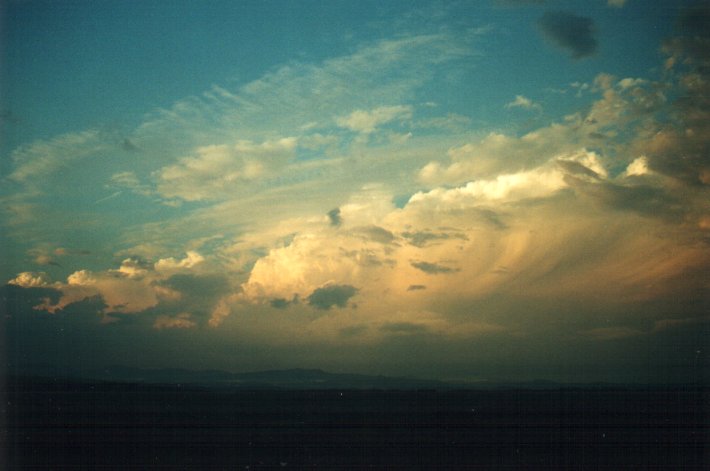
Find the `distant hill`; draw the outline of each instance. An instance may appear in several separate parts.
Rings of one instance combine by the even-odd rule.
[[[140,368],[117,365],[92,369],[79,369],[49,365],[28,365],[20,367],[8,368],[5,373],[17,377],[30,377],[54,380],[65,380],[85,382],[92,381],[154,385],[173,385],[239,389],[271,389],[320,390],[335,389],[384,390],[441,390],[464,389],[489,390],[622,389],[687,389],[708,388],[709,384],[652,384],[584,383],[562,383],[546,380],[514,381],[449,382],[436,380],[376,375],[348,374],[326,372],[320,369],[286,369],[236,373],[220,370],[192,370],[180,368]]]
[[[401,377],[391,377],[376,375],[344,374],[331,373],[318,369],[290,369],[235,373],[219,370],[193,370],[178,368],[147,369],[115,365],[102,368],[82,370],[67,368],[59,368],[43,365],[33,365],[12,372],[17,375],[21,375],[48,378],[93,381],[125,382],[155,384],[175,384],[244,389],[430,389],[450,389],[456,385],[440,381]]]

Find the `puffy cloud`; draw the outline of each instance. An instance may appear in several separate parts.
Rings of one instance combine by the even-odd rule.
[[[181,271],[184,269],[190,269],[205,261],[204,257],[195,251],[187,251],[185,258],[178,260],[172,257],[158,260],[155,264],[154,267],[157,272],[164,273],[173,273]]]
[[[55,312],[69,305],[93,296],[100,296],[106,306],[104,312],[108,313],[113,312],[126,314],[131,313],[139,313],[158,304],[161,291],[155,289],[148,283],[143,280],[135,279],[121,274],[108,272],[104,273],[96,273],[86,270],[80,270],[68,276],[66,284],[56,283],[53,286],[63,293],[57,304],[43,306],[48,312]]]
[[[595,53],[597,48],[597,42],[594,36],[595,32],[594,24],[591,18],[583,17],[564,11],[551,11],[544,14],[540,19],[538,23],[545,37],[557,45],[567,50],[571,53],[573,58],[577,59],[589,56]]]
[[[647,158],[643,156],[637,158],[628,165],[625,172],[625,176],[638,176],[645,175],[649,173],[648,162]]]
[[[8,281],[8,284],[16,285],[22,287],[26,288],[35,287],[45,287],[50,286],[45,279],[46,274],[40,273],[26,272],[22,272],[13,279]]]
[[[493,180],[480,180],[467,183],[465,186],[451,189],[440,188],[426,192],[418,192],[410,198],[410,204],[442,204],[448,207],[453,205],[464,206],[473,206],[476,202],[485,201],[507,201],[547,196],[567,186],[564,180],[564,173],[554,168],[550,167],[512,174],[499,175]]]
[[[79,270],[70,274],[65,282],[48,283],[43,274],[22,273],[8,283],[24,287],[48,287],[60,293],[57,300],[46,299],[42,304],[36,306],[36,309],[54,313],[90,298],[99,298],[103,304],[99,311],[106,315],[111,313],[126,314],[136,314],[163,307],[173,308],[179,304],[190,309],[201,310],[207,314],[210,308],[209,304],[215,305],[229,287],[221,278],[215,275],[211,278],[196,270],[203,268],[205,260],[198,252],[188,251],[184,259],[178,260],[171,258],[161,259],[153,264],[136,258],[125,259],[117,269],[111,269],[101,272],[95,272],[88,270]],[[186,277],[192,277],[186,282],[181,281]]]

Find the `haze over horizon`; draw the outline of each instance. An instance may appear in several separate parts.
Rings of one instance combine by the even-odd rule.
[[[710,319],[710,3],[693,1],[579,0],[406,1],[186,1],[85,1],[7,0],[0,8],[0,283],[3,346],[8,365],[48,364],[87,369],[117,364],[145,368],[217,369],[236,372],[295,368],[446,380],[545,380],[569,382],[708,382]]]

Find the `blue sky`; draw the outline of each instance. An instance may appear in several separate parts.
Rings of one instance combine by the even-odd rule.
[[[710,228],[706,58],[708,5],[692,2],[588,1],[386,2],[250,1],[244,2],[53,2],[7,1],[2,14],[2,232],[4,294],[11,363],[52,362],[90,366],[111,363],[151,366],[217,367],[233,370],[296,367],[470,379],[539,377],[558,380],[687,381],[706,373],[708,234]]]

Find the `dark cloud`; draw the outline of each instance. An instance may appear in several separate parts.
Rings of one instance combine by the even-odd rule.
[[[140,149],[130,140],[131,139],[125,138],[122,143],[122,146],[123,150],[130,152],[136,152]]]
[[[683,180],[690,185],[710,185],[710,29],[710,6],[706,5],[683,10],[678,19],[678,35],[665,41],[662,50],[668,56],[665,64],[666,68],[677,74],[679,88],[679,92],[670,109],[675,122],[671,124],[659,123],[661,129],[651,138],[642,140],[640,151],[649,158],[650,168]]]
[[[342,219],[340,215],[340,210],[339,208],[335,208],[331,210],[327,213],[327,214],[329,218],[331,226],[335,226],[336,227],[341,225],[342,221]]]
[[[594,171],[590,169],[582,164],[578,162],[566,160],[557,160],[556,163],[565,173],[577,176],[584,177],[590,177],[594,179],[599,179],[599,175]]]
[[[438,274],[453,273],[459,271],[458,269],[447,267],[445,266],[427,262],[411,262],[412,266],[426,273],[431,274]]]
[[[166,280],[165,285],[180,292],[184,295],[192,297],[196,297],[202,300],[207,299],[214,299],[220,297],[230,289],[228,281],[223,277],[219,275],[206,275],[200,276],[185,274],[177,274]]]
[[[164,300],[152,310],[154,314],[171,314],[177,311],[188,311],[195,315],[197,319],[209,316],[214,306],[218,303],[220,298],[235,290],[223,275],[201,275],[177,274],[162,283],[166,287],[178,291],[181,295],[179,299],[173,300]]]
[[[465,235],[460,233],[451,233],[441,232],[437,233],[428,231],[419,231],[415,232],[403,232],[401,236],[408,240],[410,244],[420,248],[430,244],[432,242],[439,240],[458,239],[465,240],[467,239]]]
[[[610,182],[594,183],[568,175],[564,181],[569,185],[579,194],[590,198],[599,204],[618,210],[632,211],[649,216],[653,216],[670,220],[680,221],[684,218],[688,210],[682,201],[660,188],[641,183],[631,186],[618,185]]]
[[[33,311],[34,306],[41,304],[45,299],[49,299],[51,304],[56,304],[59,300],[61,296],[61,292],[51,288],[37,287],[25,288],[12,284],[8,284],[0,287],[0,315],[2,318],[20,315],[24,313]]]
[[[394,235],[390,231],[378,226],[373,225],[365,227],[359,228],[355,231],[365,236],[367,239],[384,244],[390,244],[394,239]]]
[[[397,322],[395,323],[388,323],[384,325],[379,329],[382,331],[390,334],[403,335],[408,335],[425,334],[429,332],[429,329],[424,325],[406,322]]]
[[[677,21],[677,27],[681,34],[686,34],[698,36],[710,37],[710,4],[692,6],[682,11]]]
[[[307,299],[309,304],[319,309],[327,310],[334,306],[345,307],[349,299],[357,293],[358,289],[350,285],[330,285],[315,289]]]
[[[559,11],[555,12],[547,12],[539,19],[538,23],[545,37],[557,45],[571,52],[573,58],[578,59],[594,54],[597,48],[597,42],[594,36],[595,31],[593,20],[590,18],[578,16],[568,12]]]
[[[426,290],[426,286],[424,285],[411,285],[407,288],[407,291]]]
[[[368,330],[368,325],[358,325],[350,326],[340,329],[339,333],[343,337],[350,338],[358,336],[364,333]]]
[[[283,309],[287,308],[290,304],[290,303],[287,299],[283,298],[275,298],[270,301],[271,308],[272,307],[279,309]]]

